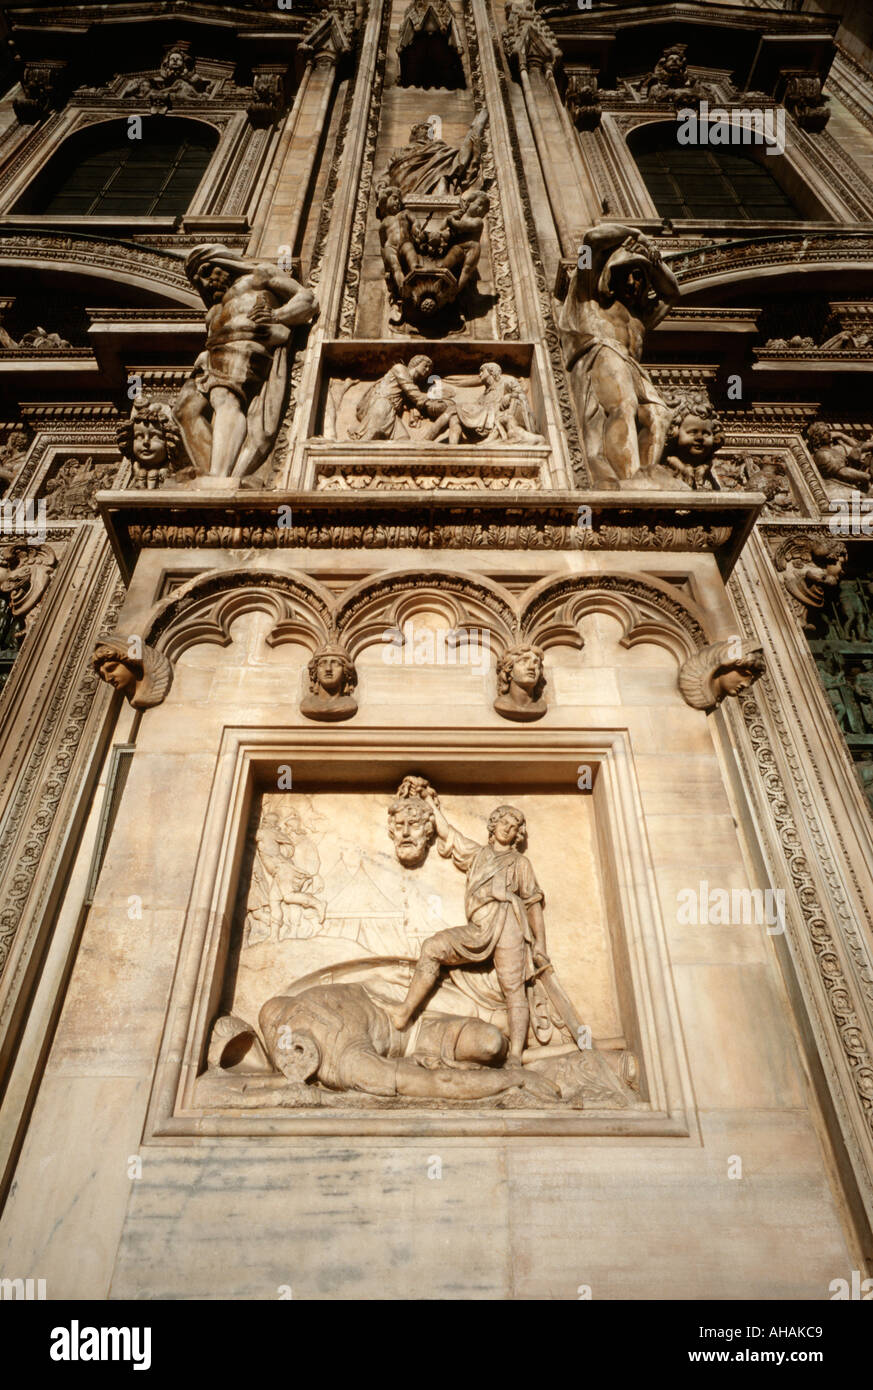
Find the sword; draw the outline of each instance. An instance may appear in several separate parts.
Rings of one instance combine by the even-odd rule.
[[[569,998],[561,985],[551,962],[538,968],[531,977],[532,982],[540,977],[549,1000],[562,1023],[570,1032],[574,1042],[580,1050],[587,1050],[581,1040],[583,1035],[590,1035],[590,1031],[582,1022]]]

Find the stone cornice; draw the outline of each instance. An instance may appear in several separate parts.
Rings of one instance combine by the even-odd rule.
[[[728,576],[765,501],[761,493],[731,494],[728,499],[709,493],[668,494],[654,498],[652,493],[576,492],[526,493],[522,502],[514,492],[440,496],[380,491],[372,495],[302,492],[166,489],[156,495],[139,492],[101,492],[96,499],[123,574],[129,577],[143,548],[320,549],[526,550],[677,551],[714,554],[723,575]]]

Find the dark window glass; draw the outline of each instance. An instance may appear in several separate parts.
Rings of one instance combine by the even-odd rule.
[[[670,219],[741,220],[794,220],[803,216],[766,167],[750,156],[714,147],[689,147],[676,144],[675,129],[671,127],[669,135],[663,135],[656,144],[648,137],[647,146],[635,150],[635,159],[659,214]]]
[[[217,132],[203,123],[169,118],[148,118],[142,121],[142,139],[127,139],[127,122],[105,122],[69,139],[24,196],[17,210],[45,214],[143,216],[180,214],[187,211],[217,143]]]

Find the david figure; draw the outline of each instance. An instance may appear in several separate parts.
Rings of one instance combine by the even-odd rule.
[[[529,1020],[526,985],[535,973],[548,968],[543,911],[544,898],[529,860],[522,852],[526,838],[525,817],[519,809],[505,805],[494,809],[487,822],[488,843],[484,846],[464,836],[447,822],[434,799],[426,797],[435,822],[439,853],[467,875],[465,902],[466,924],[440,931],[424,940],[405,1002],[391,1014],[396,1027],[403,1031],[433,988],[443,966],[458,966],[492,960],[507,1007],[511,1062],[520,1063],[527,1039]]]

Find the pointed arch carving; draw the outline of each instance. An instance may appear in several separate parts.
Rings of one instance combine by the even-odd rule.
[[[593,574],[544,579],[526,594],[521,615],[521,623],[525,639],[545,650],[551,646],[567,644],[581,648],[584,643],[579,627],[588,613],[604,612],[615,618],[622,628],[621,647],[630,648],[642,643],[652,643],[668,650],[680,664],[707,641],[699,607],[678,596],[676,589],[650,576],[611,574]]]
[[[449,630],[486,631],[498,655],[522,641],[545,649],[559,645],[583,648],[581,624],[588,613],[605,612],[622,626],[621,645],[627,649],[648,641],[669,650],[680,665],[709,640],[700,608],[668,584],[651,576],[623,574],[568,575],[545,578],[518,597],[482,576],[447,571],[414,569],[368,576],[338,596],[301,572],[235,569],[207,571],[191,578],[154,607],[142,636],[173,660],[188,648],[204,642],[226,647],[232,642],[231,625],[246,612],[264,612],[273,620],[265,641],[271,647],[295,642],[313,651],[328,641],[341,641],[354,661],[367,646],[384,644],[386,630],[403,633],[405,627],[420,612],[438,613]]]
[[[146,630],[149,640],[173,660],[190,647],[204,642],[226,647],[232,642],[231,625],[242,613],[263,612],[272,617],[272,626],[266,637],[267,645],[272,647],[288,643],[299,643],[312,650],[329,639],[333,631],[333,601],[330,592],[304,574],[236,568],[204,572],[187,581],[154,608]]]
[[[337,629],[353,658],[369,645],[384,643],[383,633],[388,629],[403,631],[403,625],[421,611],[443,613],[448,629],[478,629],[487,631],[499,649],[511,644],[519,630],[518,612],[512,598],[496,584],[476,576],[440,570],[424,571],[418,569],[366,578],[344,594],[336,610]]]

